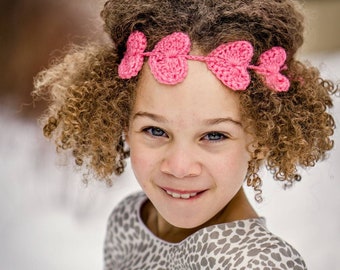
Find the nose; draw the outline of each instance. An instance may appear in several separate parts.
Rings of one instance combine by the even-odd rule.
[[[186,147],[182,145],[175,145],[170,148],[168,148],[165,156],[161,164],[161,170],[162,172],[173,176],[177,178],[193,177],[200,175],[202,170],[202,166],[198,159],[196,153],[191,149],[187,149],[191,147]]]

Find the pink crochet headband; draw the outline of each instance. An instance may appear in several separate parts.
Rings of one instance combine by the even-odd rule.
[[[118,69],[119,77],[123,79],[129,79],[137,75],[144,63],[144,57],[149,57],[149,64],[151,71],[154,76],[160,83],[173,85],[183,81],[187,74],[188,70],[187,60],[193,60],[205,62],[207,66],[225,86],[233,90],[245,90],[250,84],[250,76],[247,69],[251,69],[262,76],[267,86],[278,92],[284,91],[288,91],[290,84],[288,78],[281,74],[280,70],[285,69],[286,53],[282,47],[274,47],[260,55],[258,65],[250,65],[253,55],[253,47],[248,41],[240,41],[232,42],[220,45],[207,56],[201,56],[189,55],[191,44],[188,35],[180,32],[176,32],[163,38],[159,41],[151,52],[144,52],[147,46],[147,40],[145,36],[142,32],[136,31],[130,34],[127,43],[127,49]]]

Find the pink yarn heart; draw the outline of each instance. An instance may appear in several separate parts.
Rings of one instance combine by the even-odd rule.
[[[286,53],[284,49],[280,47],[274,47],[260,55],[259,62],[259,66],[252,66],[252,68],[256,70],[257,73],[263,75],[266,83],[269,87],[279,92],[288,91],[290,86],[290,82],[287,77],[281,74],[280,72],[284,66],[286,59]]]
[[[190,51],[190,38],[185,34],[176,32],[166,37],[159,42],[157,44],[154,49],[151,53],[149,59],[149,63],[151,71],[158,81],[162,83],[172,85],[183,81],[186,76],[188,71],[188,67],[186,57]]]
[[[245,41],[237,41],[226,44],[223,44],[218,47],[209,54],[206,61],[208,67],[216,76],[220,80],[227,86],[232,89],[237,90],[245,90],[248,86],[250,82],[250,76],[247,70],[248,67],[253,55],[253,47],[249,42]]]
[[[136,31],[129,36],[127,43],[127,49],[121,62],[118,68],[118,74],[120,78],[125,79],[129,79],[137,75],[141,69],[143,65],[143,61],[144,57],[143,52],[145,51],[147,44],[147,40],[145,36],[142,32]]]

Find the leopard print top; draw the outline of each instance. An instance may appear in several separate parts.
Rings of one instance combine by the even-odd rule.
[[[139,192],[128,197],[119,204],[112,213],[109,219],[104,249],[105,270],[144,270],[148,269],[159,270],[220,269],[257,269],[261,270],[288,269],[301,270],[306,268],[304,261],[296,250],[290,245],[268,231],[265,226],[263,218],[236,221],[207,227],[200,230],[178,243],[170,243],[156,237],[143,223],[140,216],[140,210],[142,205],[147,199],[144,193]]]

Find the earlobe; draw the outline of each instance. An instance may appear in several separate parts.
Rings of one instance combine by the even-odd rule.
[[[122,136],[123,141],[129,146],[129,141],[128,130],[124,130],[126,131],[123,131]]]

